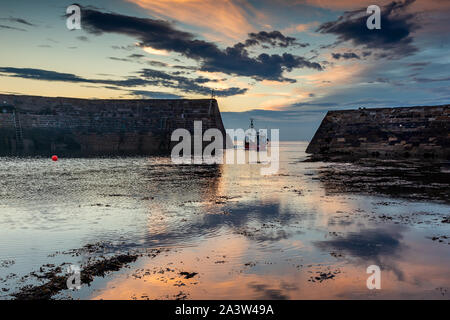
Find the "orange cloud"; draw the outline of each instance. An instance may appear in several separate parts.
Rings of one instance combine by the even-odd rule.
[[[306,84],[314,86],[315,88],[324,87],[328,87],[332,84],[346,85],[347,84],[352,83],[353,78],[359,76],[366,68],[362,64],[358,64],[353,64],[337,65],[327,68],[324,72],[307,75],[297,76],[294,78],[302,80]]]
[[[168,51],[164,50],[161,50],[155,49],[151,47],[144,47],[143,50],[148,53],[154,55],[160,55],[167,56],[169,54]]]
[[[261,108],[268,110],[281,110],[286,107],[292,104],[297,103],[304,101],[309,98],[309,93],[298,88],[294,88],[291,92],[282,92],[264,93],[254,94],[259,95],[265,97],[265,100],[258,105]],[[268,98],[273,97],[275,98]]]
[[[284,29],[283,32],[284,33],[289,34],[301,32],[307,32],[307,31],[316,27],[320,25],[321,24],[317,21],[309,23],[294,25]]]
[[[174,19],[180,22],[201,27],[235,40],[245,38],[248,33],[255,30],[251,22],[259,22],[263,15],[243,0],[223,0],[219,1],[215,0],[126,0],[134,3],[147,10],[152,14],[162,18]]]

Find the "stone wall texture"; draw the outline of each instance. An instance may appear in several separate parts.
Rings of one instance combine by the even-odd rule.
[[[111,155],[116,154],[122,155],[138,154],[147,155],[168,153],[173,145],[170,141],[171,134],[174,129],[183,128],[193,132],[194,121],[202,121],[203,131],[212,128],[216,128],[225,133],[217,101],[213,99],[188,100],[184,99],[172,100],[101,100],[66,98],[59,98],[17,95],[0,95],[0,154],[7,155],[20,153],[27,154],[57,152],[61,154]],[[19,145],[16,140],[17,116],[23,137]],[[2,106],[14,106],[16,111],[15,115],[7,110],[2,110]]]
[[[312,154],[317,158],[325,158],[342,156],[349,158],[374,157],[387,158],[433,158],[450,160],[450,105],[441,106],[409,107],[366,109],[335,111],[329,111],[325,117],[305,152]]]

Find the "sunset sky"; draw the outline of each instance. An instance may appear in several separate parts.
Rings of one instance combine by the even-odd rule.
[[[449,104],[450,98],[449,54],[450,38],[450,0],[405,0],[401,1],[349,0],[110,0],[77,1],[82,8],[81,30],[67,30],[65,9],[74,2],[55,0],[26,1],[17,0],[0,2],[0,31],[2,42],[0,54],[0,93],[90,98],[207,98],[214,88],[227,127],[246,126],[250,117],[256,118],[261,127],[281,128],[281,137],[286,140],[309,139],[327,110],[365,107]],[[366,7],[374,3],[381,7],[381,30],[368,30]]]

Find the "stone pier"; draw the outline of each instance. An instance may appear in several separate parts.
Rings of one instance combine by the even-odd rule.
[[[203,131],[212,128],[217,128],[225,135],[225,130],[222,121],[218,104],[215,99],[207,99],[189,100],[185,99],[169,100],[162,99],[156,100],[102,100],[46,97],[17,95],[0,95],[0,155],[29,155],[38,154],[47,155],[52,153],[76,155],[144,155],[169,154],[173,144],[170,140],[172,131],[178,128],[184,128],[193,133],[194,121],[202,121]]]
[[[328,112],[305,152],[312,154],[313,158],[320,159],[340,158],[351,159],[368,157],[379,158],[421,158],[450,160],[450,105],[436,106],[403,107],[395,108],[382,108],[335,111]]]

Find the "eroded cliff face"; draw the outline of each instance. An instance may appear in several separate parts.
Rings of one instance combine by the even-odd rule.
[[[61,154],[88,155],[144,155],[165,154],[169,153],[173,144],[170,140],[172,131],[178,128],[183,128],[193,132],[194,121],[202,121],[203,132],[210,128],[216,128],[225,133],[217,101],[213,99],[187,100],[98,100],[9,95],[0,95],[0,155],[29,154],[46,154],[50,152],[57,152]]]
[[[383,158],[421,158],[450,160],[450,105],[437,106],[365,109],[328,112],[305,152],[312,154],[315,159],[343,158],[347,159],[368,157]]]

